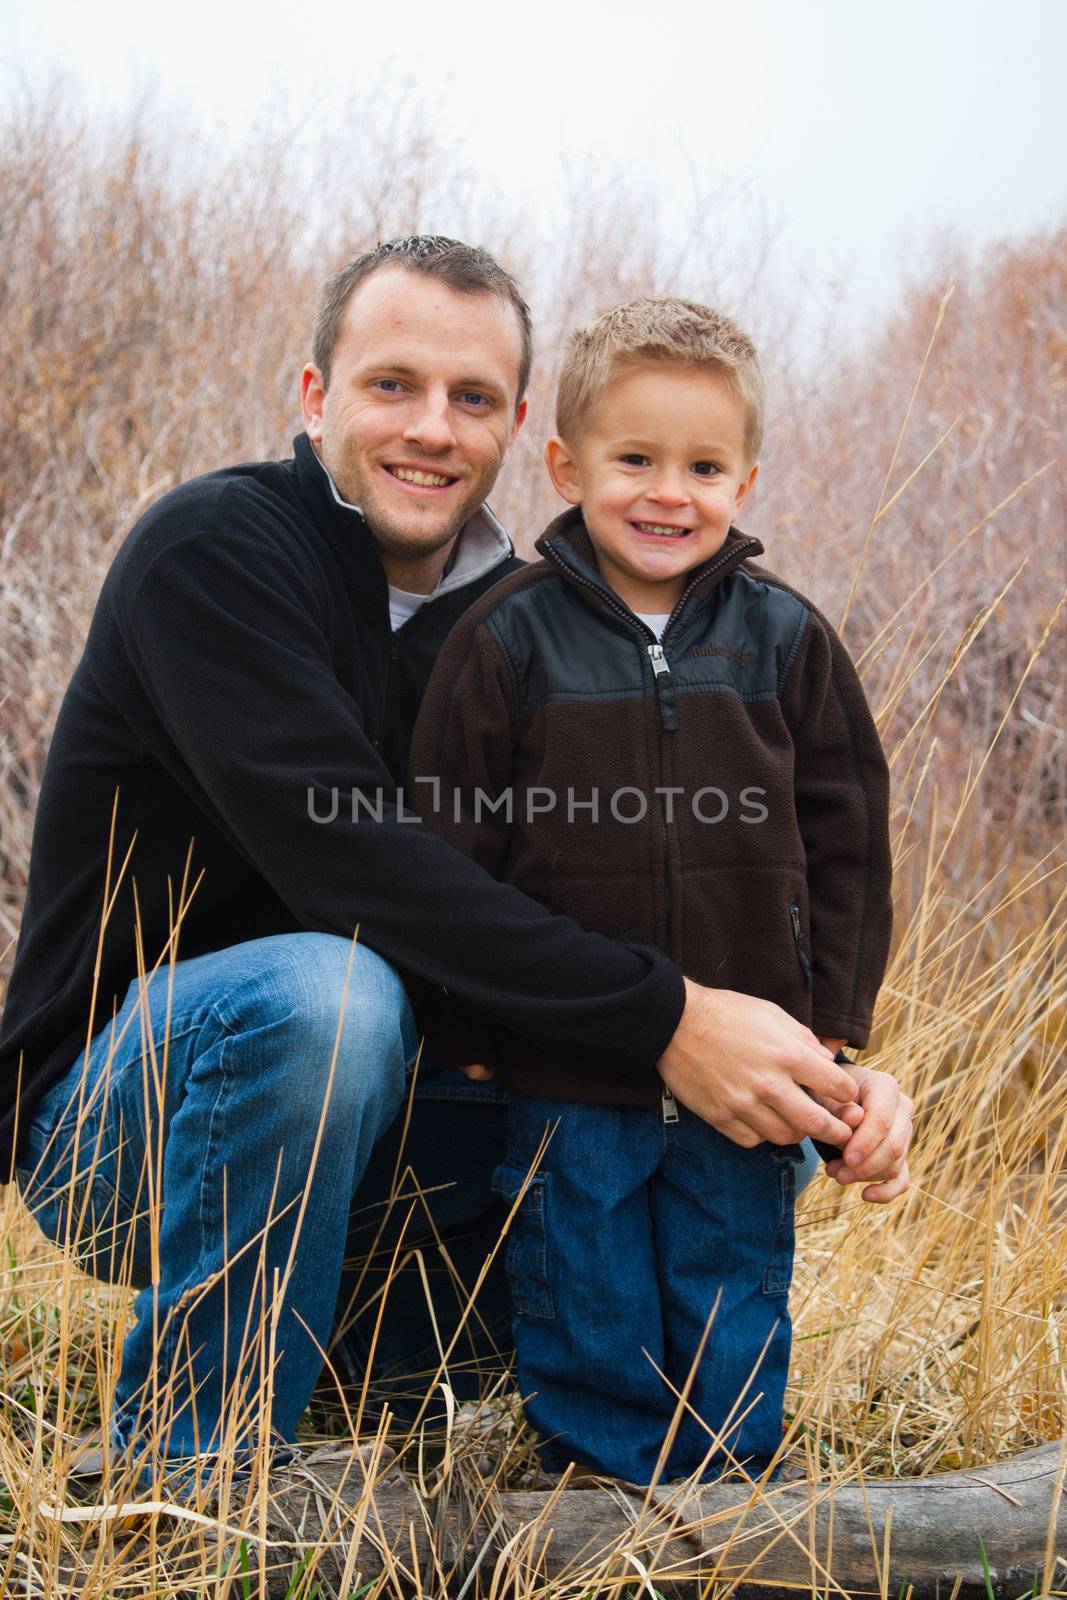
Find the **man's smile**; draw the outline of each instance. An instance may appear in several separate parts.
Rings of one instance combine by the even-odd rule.
[[[385,464],[384,469],[394,480],[408,487],[424,492],[428,490],[441,490],[449,488],[458,481],[456,477],[425,468],[418,468],[397,464]]]

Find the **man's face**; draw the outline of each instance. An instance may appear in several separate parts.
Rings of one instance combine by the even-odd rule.
[[[391,580],[425,581],[432,587],[463,524],[487,498],[525,414],[525,401],[517,408],[522,341],[514,308],[489,293],[460,294],[441,282],[397,265],[379,269],[353,292],[334,353],[328,390],[315,366],[306,367],[301,390],[307,433],[343,497],[362,508]]]

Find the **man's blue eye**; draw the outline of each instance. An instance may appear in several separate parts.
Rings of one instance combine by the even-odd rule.
[[[478,392],[472,391],[464,394],[463,399],[464,403],[480,406],[488,405],[488,397]]]
[[[377,381],[378,387],[388,392],[393,392],[399,390],[400,385],[398,380],[384,378]]]

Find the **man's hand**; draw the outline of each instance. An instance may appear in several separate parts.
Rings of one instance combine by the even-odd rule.
[[[863,1182],[862,1200],[875,1203],[886,1203],[906,1192],[910,1182],[907,1157],[912,1131],[913,1103],[889,1073],[861,1066],[852,1066],[848,1070],[855,1083],[855,1097],[863,1112],[862,1119],[845,1146],[841,1159],[826,1163],[827,1174],[843,1185]],[[820,1097],[820,1103],[833,1114],[838,1110],[837,1102]]]
[[[470,1064],[461,1069],[471,1081],[482,1082],[491,1080],[494,1075],[494,1069],[482,1064]]]
[[[772,1002],[728,990],[707,989],[686,979],[686,1004],[679,1026],[658,1064],[661,1077],[678,1100],[740,1146],[751,1148],[763,1140],[786,1145],[811,1136],[842,1147],[854,1137],[848,1123],[811,1095],[843,1105],[859,1101],[859,1089],[847,1070],[834,1063],[831,1052],[819,1044],[813,1033]]]

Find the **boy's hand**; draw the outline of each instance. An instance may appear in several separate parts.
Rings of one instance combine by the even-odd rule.
[[[685,979],[687,1003],[678,1028],[658,1064],[661,1077],[678,1100],[740,1146],[750,1149],[764,1140],[786,1145],[810,1136],[844,1147],[854,1135],[850,1125],[807,1092],[844,1104],[860,1101],[856,1083],[846,1069],[836,1064],[811,1031],[772,1002],[733,991],[709,989]]]
[[[874,1203],[886,1203],[906,1192],[910,1182],[907,1157],[912,1131],[913,1101],[900,1090],[894,1078],[886,1072],[855,1065],[848,1069],[855,1081],[857,1102],[862,1110],[862,1119],[846,1144],[840,1159],[826,1163],[826,1173],[842,1185],[863,1182],[862,1200]],[[820,1096],[820,1102],[833,1113],[836,1105]]]
[[[480,1082],[489,1081],[494,1075],[494,1069],[482,1064],[470,1064],[460,1069],[473,1081]]]

